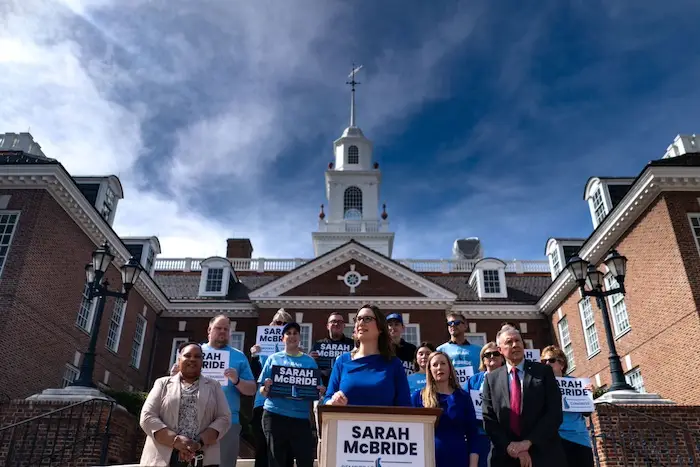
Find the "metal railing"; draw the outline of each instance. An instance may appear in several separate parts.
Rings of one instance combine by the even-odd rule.
[[[105,399],[93,399],[73,404],[8,425],[0,427],[0,467],[54,467],[75,465],[76,459],[99,456],[99,465],[106,464],[109,442],[111,418],[116,402]]]
[[[631,408],[607,403],[601,403],[606,409],[605,420],[614,419],[615,423],[606,423],[606,427],[596,429],[591,418],[589,424],[596,466],[609,465],[636,467],[700,467],[700,432],[673,424]]]

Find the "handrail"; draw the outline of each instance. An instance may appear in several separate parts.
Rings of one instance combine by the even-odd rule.
[[[9,425],[4,426],[0,426],[0,432],[25,424],[29,423],[35,420],[48,417],[54,414],[71,409],[78,406],[96,401],[102,401],[114,404],[117,402],[109,399],[96,397],[96,398],[89,399],[84,401],[80,401],[48,412],[41,414],[35,416]]]

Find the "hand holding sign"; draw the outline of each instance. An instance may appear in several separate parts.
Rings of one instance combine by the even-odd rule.
[[[319,357],[319,353],[316,351],[314,350],[309,353],[309,354],[312,358],[317,359]]]
[[[227,368],[224,372],[224,376],[228,378],[231,382],[233,384],[234,384],[238,383],[240,379],[238,375],[237,370],[233,368]]]
[[[273,382],[272,379],[268,378],[264,380],[264,381],[261,393],[264,395],[262,396],[268,397],[269,392]]]
[[[256,344],[251,347],[250,352],[252,356],[255,356],[261,352],[261,347],[258,345]]]

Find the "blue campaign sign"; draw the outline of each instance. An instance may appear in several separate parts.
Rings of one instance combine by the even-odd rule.
[[[317,364],[320,369],[328,369],[332,368],[335,362],[336,358],[344,353],[349,352],[353,349],[354,346],[350,344],[339,342],[318,342],[313,346],[312,351],[318,352]]]
[[[296,368],[272,365],[272,383],[268,397],[278,397],[299,400],[319,400],[319,395],[318,385],[321,385],[320,370],[316,368]]]

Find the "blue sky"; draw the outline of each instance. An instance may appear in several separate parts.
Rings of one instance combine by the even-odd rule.
[[[480,236],[487,256],[541,260],[548,236],[588,236],[592,226],[582,192],[589,175],[635,176],[649,160],[659,158],[676,134],[700,131],[695,115],[700,104],[700,51],[696,25],[700,4],[695,0],[661,1],[451,1],[433,2],[296,0],[292,1],[211,1],[196,7],[189,1],[92,0],[78,1],[5,0],[7,22],[0,31],[0,131],[30,131],[49,156],[60,159],[73,174],[118,174],[126,190],[114,225],[121,235],[159,235],[166,257],[223,255],[226,237],[251,237],[256,257],[312,257],[311,231],[316,228],[319,205],[324,202],[324,170],[333,157],[331,144],[348,124],[349,93],[345,81],[353,61],[364,65],[359,77],[357,123],[375,144],[375,157],[383,171],[382,199],[386,202],[396,239],[395,258],[446,258],[456,237]]]

